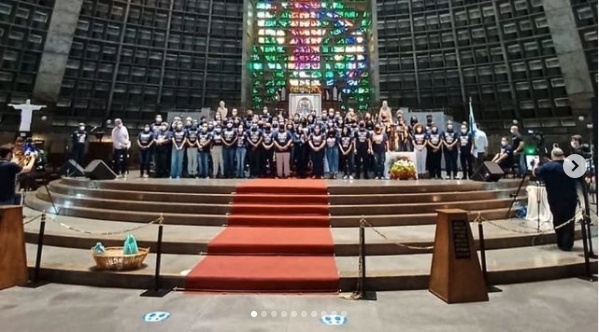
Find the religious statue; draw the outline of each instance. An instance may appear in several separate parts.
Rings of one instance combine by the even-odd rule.
[[[378,116],[379,120],[385,125],[389,125],[387,124],[391,122],[392,113],[391,115],[391,108],[388,107],[387,101],[383,101]]]
[[[25,104],[8,104],[9,107],[13,107],[16,110],[21,110],[21,120],[19,128],[19,132],[30,132],[31,128],[32,119],[33,111],[36,111],[46,107],[45,105],[32,105],[30,99],[27,99]]]
[[[228,114],[228,110],[225,106],[225,102],[224,101],[220,101],[219,104],[219,106],[216,112],[220,114],[220,118],[222,119],[226,119]]]
[[[410,144],[411,144],[408,125],[405,123],[402,110],[398,110],[396,113],[397,122],[396,123],[396,129],[398,141],[398,145],[399,151],[410,151]]]

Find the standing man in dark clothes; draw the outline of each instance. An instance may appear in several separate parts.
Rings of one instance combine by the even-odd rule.
[[[372,153],[371,136],[370,132],[366,129],[366,125],[364,121],[359,122],[359,129],[355,133],[355,140],[354,138],[356,153],[356,178],[360,180],[360,173],[363,171],[364,179],[368,179],[368,168],[367,166],[370,154]]]
[[[11,205],[19,205],[18,199],[19,197],[16,193],[16,181],[17,175],[30,172],[33,168],[35,164],[35,160],[37,159],[37,153],[33,152],[33,156],[29,160],[26,166],[22,166],[13,161],[13,147],[8,145],[0,146],[0,206]]]
[[[444,148],[443,148],[445,160],[446,174],[448,179],[457,179],[458,168],[457,167],[458,149],[457,145],[459,141],[458,136],[453,127],[453,122],[448,122],[446,126],[446,131],[442,135],[442,137]]]
[[[158,131],[154,134],[155,144],[155,178],[163,178],[169,176],[169,165],[171,150],[171,146],[170,133],[168,129],[169,125],[164,121],[160,126]]]
[[[248,153],[248,157],[250,165],[250,177],[255,178],[261,175],[263,171],[261,168],[265,166],[261,163],[262,161],[262,131],[259,129],[257,124],[252,124],[250,128],[247,133]]]
[[[521,177],[526,174],[527,169],[524,151],[524,141],[522,136],[519,132],[519,128],[515,125],[511,127],[510,132],[513,136],[512,137],[512,142],[511,146],[513,150],[513,154],[515,158],[515,162],[519,165],[518,168],[518,175]],[[514,160],[511,161],[514,162]],[[511,167],[511,165],[508,166]]]
[[[441,160],[443,152],[442,148],[443,144],[438,128],[435,124],[431,124],[430,132],[427,136],[427,143],[428,147],[427,158],[429,168],[428,169],[431,179],[441,179]]]
[[[235,159],[235,155],[237,147],[237,133],[238,129],[234,128],[233,121],[228,121],[226,127],[226,128],[223,132],[223,154],[224,168],[223,177],[229,179],[234,178],[236,170]]]
[[[154,141],[154,135],[149,124],[148,124],[143,128],[145,129],[138,134],[137,144],[139,148],[140,175],[140,177],[144,178],[148,178],[150,173],[150,162],[152,157],[152,152]]]
[[[459,137],[459,141],[460,161],[462,169],[462,181],[472,177],[473,173],[473,161],[472,150],[473,138],[466,125],[462,124],[461,127]]]
[[[84,166],[85,160],[85,144],[89,135],[85,129],[85,124],[80,122],[78,130],[74,131],[71,136],[71,158],[75,160],[79,165]]]
[[[564,165],[565,157],[563,151],[558,148],[554,148],[551,153],[552,161],[540,166],[536,162],[534,166],[533,171],[536,176],[544,181],[547,192],[548,203],[553,216],[553,222],[557,240],[557,246],[564,251],[570,251],[574,245],[575,223],[574,217],[575,217],[577,201],[577,195],[576,182],[579,180],[569,177],[564,171]]]

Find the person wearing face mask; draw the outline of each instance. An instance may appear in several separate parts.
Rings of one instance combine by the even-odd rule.
[[[175,128],[171,134],[172,149],[171,152],[171,166],[170,179],[180,179],[182,175],[183,159],[185,151],[186,133],[183,126],[184,125],[180,122],[175,123]]]
[[[291,170],[297,174],[297,166],[298,156],[300,149],[301,144],[300,140],[300,136],[297,131],[298,126],[297,122],[292,121],[286,125],[287,131],[291,134],[292,140],[291,150],[290,155],[290,166]]]
[[[512,167],[513,161],[514,151],[511,145],[510,145],[507,137],[502,137],[501,142],[501,147],[499,152],[495,156],[492,161],[496,163],[506,172]]]
[[[224,170],[224,174],[223,174],[225,178],[234,178],[236,172],[235,165],[235,160],[237,133],[237,129],[233,128],[233,124],[230,120],[226,125],[226,129],[223,131],[223,148]]]
[[[524,146],[525,144],[522,136],[519,132],[518,127],[514,125],[510,128],[510,132],[512,136],[512,144],[513,152],[515,160],[518,164],[519,176],[521,177],[525,176],[527,170],[526,159],[524,152]]]
[[[244,126],[240,123],[237,128],[237,137],[235,157],[236,167],[236,171],[235,176],[238,178],[244,178],[245,172],[245,167],[246,163],[245,160],[247,148],[247,135],[244,130]]]
[[[313,132],[310,136],[308,141],[311,151],[311,156],[313,167],[312,178],[317,179],[324,179],[324,149],[326,144],[326,140],[325,136],[321,131],[321,125],[316,125]]]
[[[274,152],[273,145],[274,147],[273,134],[272,130],[271,125],[267,123],[263,132],[262,139],[262,146],[263,150],[262,157],[263,158],[262,163],[262,172],[261,176],[266,177],[267,175],[272,177],[274,172],[273,160]]]
[[[356,165],[356,178],[360,180],[360,173],[363,172],[364,179],[368,179],[368,169],[367,164],[372,151],[371,133],[366,129],[366,125],[364,121],[360,121],[358,130],[355,133],[354,141],[355,143]]]
[[[443,152],[442,147],[443,147],[443,143],[437,126],[433,123],[431,126],[431,130],[427,137],[427,159],[429,162],[429,174],[431,179],[441,179],[441,160]]]
[[[376,180],[380,180],[385,179],[384,168],[385,170],[385,154],[389,149],[389,145],[387,136],[381,126],[377,124],[374,129],[374,132],[372,136],[372,150],[374,158],[374,172]]]
[[[193,124],[193,119],[190,117],[186,117],[185,121],[184,130],[188,131],[191,127]]]
[[[427,147],[427,136],[424,129],[423,125],[419,123],[414,125],[414,131],[412,135],[412,145],[414,149],[417,171],[419,178],[426,174],[427,154],[426,145]]]
[[[169,156],[171,152],[170,143],[170,133],[168,129],[168,123],[163,122],[159,128],[157,133],[156,131],[153,136],[155,148],[154,152],[155,158],[155,178],[163,178],[169,176]]]
[[[148,178],[150,173],[150,164],[152,153],[152,147],[154,143],[154,135],[151,129],[150,125],[145,125],[144,130],[139,133],[137,141],[137,144],[139,148],[140,175],[140,177],[144,178]]]
[[[85,123],[79,123],[78,130],[74,131],[71,135],[71,159],[75,160],[79,165],[84,165],[85,161],[85,144],[89,135],[85,129]]]
[[[212,135],[208,129],[208,125],[204,123],[198,135],[196,146],[198,150],[199,177],[209,179],[210,175],[209,161],[212,145]]]
[[[330,179],[336,179],[338,171],[339,163],[339,152],[338,148],[339,142],[338,134],[336,128],[332,127],[327,131],[326,142],[326,148],[325,152],[326,156],[326,160],[328,164],[328,168],[329,174]]]
[[[446,171],[446,175],[448,179],[457,179],[458,168],[457,167],[458,149],[457,145],[459,140],[457,134],[454,130],[452,122],[448,122],[446,127],[446,131],[442,133],[443,151],[444,156],[445,160]]]
[[[277,131],[273,134],[273,138],[274,146],[276,152],[275,158],[276,160],[277,178],[285,178],[289,177],[291,172],[290,167],[290,153],[291,147],[293,143],[292,137],[290,132],[286,130],[285,124],[280,123]]]
[[[198,131],[197,125],[193,124],[187,131],[186,144],[187,150],[186,148],[187,158],[187,172],[189,176],[195,178],[198,174],[198,151],[197,147]]]
[[[155,122],[150,125],[151,131],[155,134],[156,134],[160,131],[163,121],[162,116],[159,114],[158,113],[155,117]]]
[[[212,147],[211,151],[212,167],[212,178],[216,178],[219,173],[223,176],[225,175],[223,159],[223,131],[221,125],[217,124],[214,128],[212,135]]]
[[[310,158],[310,154],[311,150],[309,145],[310,131],[310,127],[306,124],[301,124],[298,127],[298,132],[300,144],[296,154],[297,154],[297,174],[298,178],[305,178],[307,173],[308,165]]]
[[[339,148],[341,157],[341,166],[343,173],[343,179],[347,179],[354,180],[354,164],[355,152],[354,154],[355,147],[354,140],[354,136],[350,127],[346,126],[342,128],[339,144]]]
[[[113,166],[114,171],[119,178],[126,178],[128,173],[128,151],[131,146],[131,144],[127,128],[123,124],[121,119],[118,118],[114,120],[115,126],[112,131],[112,139],[114,151]]]
[[[473,161],[472,152],[473,138],[466,125],[462,124],[460,128],[460,132],[458,137],[459,141],[459,146],[460,162],[462,169],[462,181],[472,177],[473,171]]]
[[[261,119],[263,122],[267,122],[270,123],[272,118],[270,114],[269,113],[268,108],[265,106],[263,109],[261,117]]]
[[[262,175],[263,171],[262,170],[262,156],[263,150],[262,146],[263,134],[261,130],[259,129],[257,124],[252,124],[246,135],[247,137],[248,153],[248,157],[250,165],[250,178],[255,178]]]

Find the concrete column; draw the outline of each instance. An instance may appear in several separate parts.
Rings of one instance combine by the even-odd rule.
[[[370,96],[370,106],[374,105],[374,103],[379,101],[380,97],[380,87],[379,64],[378,44],[377,13],[376,0],[371,0],[369,4],[371,15],[370,32],[368,38],[368,54],[370,59],[369,64],[370,80],[373,91]]]
[[[56,0],[45,43],[33,92],[34,99],[42,102],[55,103],[58,99],[62,81],[65,71],[74,35],[76,29],[83,0]]]
[[[592,105],[592,99],[594,95],[593,85],[586,59],[573,13],[570,1],[558,0],[543,0],[544,9],[556,52],[564,79],[566,90],[568,94],[573,115],[587,115]]]

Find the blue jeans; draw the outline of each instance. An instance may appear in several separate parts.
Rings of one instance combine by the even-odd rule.
[[[235,155],[236,161],[236,176],[239,178],[243,178],[244,176],[245,162],[246,148],[244,147],[238,147],[236,150],[236,157]]]
[[[339,159],[339,151],[337,146],[333,146],[335,147],[327,147],[326,150],[326,158],[328,165],[328,169],[329,173],[335,175],[338,173]]]
[[[525,154],[522,152],[521,151],[519,158],[519,174],[520,176],[524,176],[525,175],[527,171],[526,158]]]
[[[209,162],[210,152],[208,151],[199,151],[198,156],[199,173],[199,177],[204,178],[208,177],[210,174],[209,166]]]
[[[180,178],[182,175],[183,163],[183,159],[185,151],[184,149],[178,150],[173,146],[172,148],[171,159],[171,170],[170,177],[173,178]]]
[[[384,172],[385,164],[385,152],[375,152],[374,155],[374,161],[375,165],[374,169],[375,177],[384,178],[385,178]]]
[[[235,160],[236,148],[234,147],[223,147],[223,154],[224,172],[223,176],[226,178],[233,178],[235,173]]]

